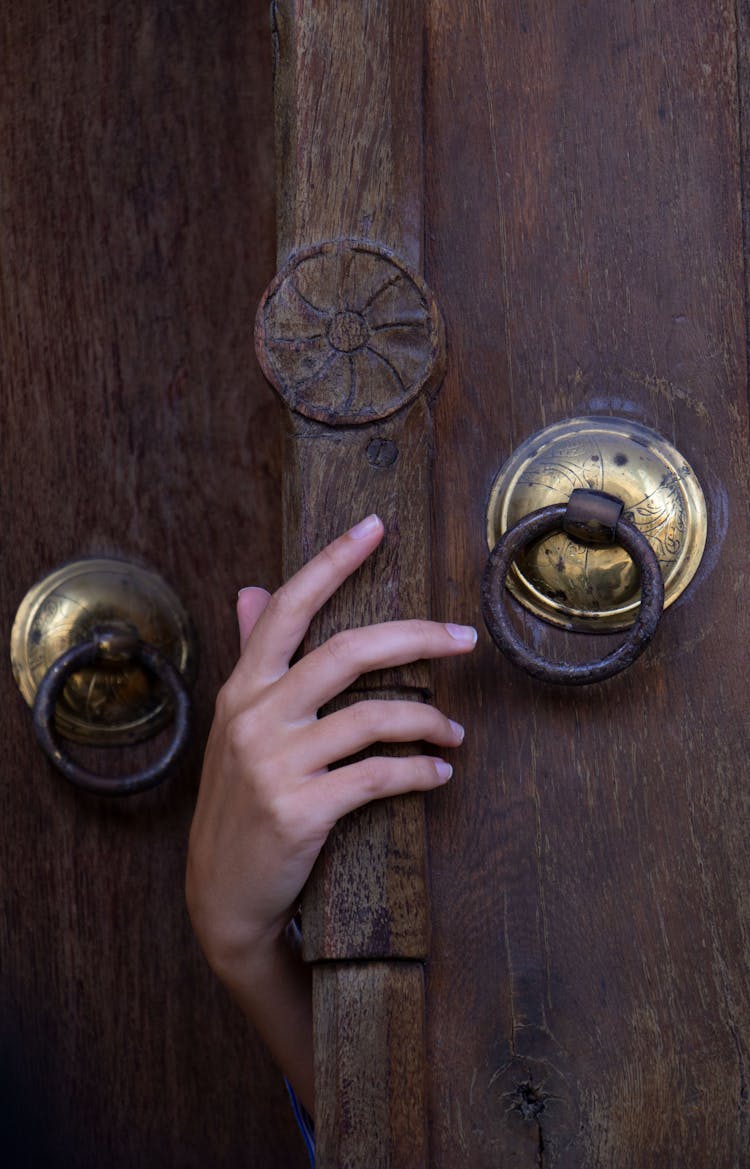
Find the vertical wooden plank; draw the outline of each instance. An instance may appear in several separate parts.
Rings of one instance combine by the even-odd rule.
[[[689,458],[709,498],[709,545],[699,576],[666,615],[651,651],[625,675],[571,695],[537,684],[509,666],[484,637],[471,663],[444,663],[435,672],[437,694],[468,726],[459,774],[429,806],[433,945],[428,971],[430,1098],[433,1169],[510,1164],[549,1169],[747,1166],[750,1008],[750,775],[747,709],[748,644],[748,435],[734,3],[563,3],[506,6],[433,0],[428,9],[426,272],[445,309],[452,363],[436,410],[435,581],[454,581],[464,620],[477,620],[484,545],[484,507],[492,478],[515,445],[546,423],[589,412],[631,416],[665,433]],[[528,620],[528,635],[555,655],[559,636]],[[599,653],[599,638],[587,638],[586,654]]]
[[[366,4],[337,4],[327,0],[278,0],[273,4],[277,151],[277,256],[280,269],[294,250],[319,241],[349,237],[375,241],[401,255],[415,270],[421,270],[423,229],[422,200],[423,171],[422,132],[423,0],[379,0]]]
[[[439,315],[413,264],[421,257],[421,134],[422,7],[391,0],[364,7],[295,2],[275,6],[277,127],[283,154],[279,168],[279,257],[293,254],[265,296],[258,315],[258,351],[265,371],[294,412],[286,498],[300,514],[299,524],[288,517],[286,544],[288,570],[369,509],[379,511],[390,534],[366,595],[356,580],[343,587],[325,620],[312,629],[309,644],[316,644],[334,628],[417,613],[429,580],[428,510],[413,481],[426,478],[431,448],[423,433],[429,416],[418,398],[440,380],[442,340]],[[402,952],[412,956],[425,950],[424,841],[416,802],[402,801],[371,813],[371,855],[388,855],[392,817],[414,821],[395,830],[413,854],[407,866],[416,884],[410,894],[390,904],[388,879],[369,886],[374,898],[360,903],[359,921],[339,902],[338,888],[356,883],[356,865],[348,877],[347,825],[338,833],[316,874],[306,910],[306,953],[327,958],[362,952],[362,927],[374,946],[373,921],[384,952],[370,949],[372,957]],[[387,683],[428,692],[428,672],[423,665]],[[406,916],[396,907],[399,901],[417,911]],[[353,926],[360,937],[347,936]]]
[[[430,575],[429,487],[431,435],[428,395],[439,383],[444,366],[441,316],[420,275],[422,248],[422,140],[423,2],[380,0],[364,5],[292,0],[274,5],[275,82],[278,161],[278,274],[260,306],[256,333],[260,363],[290,409],[285,490],[285,559],[288,572],[361,517],[375,510],[385,522],[386,539],[378,554],[339,593],[310,631],[309,648],[340,628],[426,614]],[[323,1167],[427,1166],[421,968],[403,959],[425,959],[428,938],[423,803],[419,797],[381,802],[346,819],[330,837],[310,882],[303,911],[305,956],[324,965],[315,969],[316,1118],[319,1162]],[[360,681],[360,686],[387,696],[430,697],[429,667],[424,663]],[[391,967],[376,959],[398,959]]]
[[[0,9],[0,171],[0,399],[2,419],[0,620],[4,637],[0,690],[4,718],[0,794],[0,1159],[5,1169],[180,1166],[184,1169],[291,1169],[308,1163],[277,1070],[207,966],[192,933],[184,904],[185,853],[204,743],[217,690],[237,659],[235,596],[241,584],[280,584],[280,411],[255,364],[249,321],[274,267],[273,136],[267,5],[141,2],[87,5],[33,1]],[[160,789],[121,802],[75,792],[43,759],[9,668],[6,639],[21,596],[42,573],[82,553],[132,557],[158,569],[176,589],[195,622],[202,651],[191,750]],[[128,762],[121,751],[98,751],[97,765],[114,773]]]
[[[316,1105],[318,1162],[341,1169],[403,1169],[428,1165],[427,1112],[426,1105],[423,967],[418,963],[368,962],[363,964],[321,963],[314,968],[314,1012],[319,1021],[316,1048],[316,1082],[330,1085]],[[363,1134],[372,1130],[379,1135],[363,1149]]]
[[[442,377],[442,328],[439,313],[415,266],[421,259],[422,188],[421,145],[422,5],[386,0],[366,7],[296,1],[274,7],[277,137],[280,146],[278,259],[287,260],[260,306],[256,333],[260,363],[291,409],[287,464],[285,548],[287,572],[364,514],[377,510],[386,525],[386,543],[371,565],[339,591],[324,617],[313,624],[307,645],[317,645],[336,628],[422,614],[428,592],[430,544],[428,499],[424,491],[430,464],[429,414],[423,399]],[[309,958],[425,956],[427,936],[422,811],[418,800],[400,800],[348,819],[334,835],[313,877],[305,908],[305,952]],[[380,689],[429,696],[429,669],[424,663],[369,682]],[[406,850],[398,881],[388,872],[396,838]],[[356,912],[339,891],[360,885]],[[360,839],[373,859],[362,881]]]

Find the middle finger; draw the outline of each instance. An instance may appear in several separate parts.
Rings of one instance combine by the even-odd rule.
[[[466,653],[473,649],[477,638],[476,630],[471,627],[420,620],[390,622],[341,632],[307,655],[292,667],[281,682],[287,691],[288,709],[299,712],[298,717],[308,718],[333,697],[349,687],[361,675],[374,670],[394,667],[422,659],[429,659]]]

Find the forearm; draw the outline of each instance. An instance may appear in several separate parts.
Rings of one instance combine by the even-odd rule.
[[[314,1114],[312,1000],[312,976],[310,968],[302,961],[298,933],[290,925],[281,936],[261,941],[251,948],[245,961],[215,967],[217,973],[263,1040],[280,1069],[292,1085],[298,1098],[310,1114]]]

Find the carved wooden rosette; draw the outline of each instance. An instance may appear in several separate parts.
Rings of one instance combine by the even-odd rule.
[[[285,573],[289,575],[330,540],[371,511],[380,514],[387,532],[381,547],[336,594],[312,625],[305,645],[310,650],[339,629],[430,614],[430,396],[443,375],[444,345],[440,313],[420,274],[422,251],[422,0],[376,0],[368,5],[342,5],[336,0],[279,0],[274,6],[275,91],[278,174],[278,273],[262,299],[256,322],[257,352],[265,373],[289,409],[285,461]],[[303,910],[303,953],[314,965],[316,1122],[319,1166],[428,1166],[422,969],[429,943],[423,798],[410,796],[374,803],[346,818],[332,833],[308,885]],[[424,700],[431,697],[430,665],[423,662],[360,679],[341,705],[367,693]]]
[[[264,372],[291,410],[331,426],[359,425],[384,419],[439,383],[444,371],[443,329],[438,307],[423,280],[392,252],[366,240],[329,241],[296,253],[270,285],[260,305],[256,328],[256,349]]]

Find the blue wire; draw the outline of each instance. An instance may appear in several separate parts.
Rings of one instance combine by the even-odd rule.
[[[315,1169],[315,1148],[314,1125],[309,1115],[297,1099],[289,1081],[285,1080],[286,1087],[289,1095],[294,1115],[304,1140],[312,1169]]]

